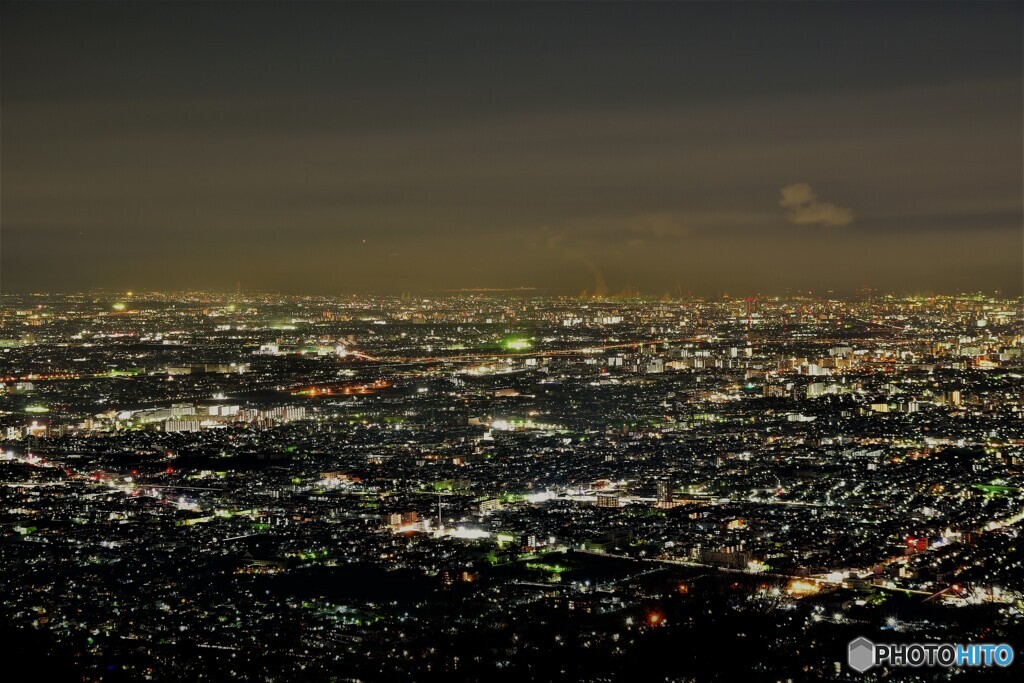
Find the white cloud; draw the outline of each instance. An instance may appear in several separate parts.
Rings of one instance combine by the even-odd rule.
[[[799,225],[820,225],[825,227],[844,226],[853,222],[854,218],[853,213],[850,209],[838,206],[830,202],[820,202],[812,187],[808,183],[797,182],[782,188],[780,194],[779,205],[790,210],[790,222]]]

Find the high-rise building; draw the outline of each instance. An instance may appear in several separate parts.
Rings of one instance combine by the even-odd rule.
[[[673,502],[673,483],[671,479],[659,481],[657,484],[657,496],[658,502],[668,504]]]

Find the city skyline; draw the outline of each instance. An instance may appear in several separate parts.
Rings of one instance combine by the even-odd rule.
[[[849,295],[861,287],[922,294],[982,291],[1018,297],[1024,284],[1022,220],[1022,9],[1020,3],[529,4],[525,5],[193,4],[184,12],[174,3],[60,5],[7,3],[3,7],[0,286],[5,293],[85,290],[236,289],[298,293],[437,293],[445,290],[531,288],[550,294],[616,294],[634,288],[650,296],[782,294],[798,290]]]

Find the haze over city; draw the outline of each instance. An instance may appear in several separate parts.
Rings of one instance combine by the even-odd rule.
[[[245,3],[105,3],[4,3],[2,33],[2,287],[5,292],[172,288],[329,293],[532,287],[554,294],[617,293],[632,287],[651,295],[852,291],[863,285],[910,293],[1022,292],[1022,7],[1018,2],[912,4],[908,3],[460,3]]]

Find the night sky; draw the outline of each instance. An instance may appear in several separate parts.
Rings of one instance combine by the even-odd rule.
[[[996,290],[1019,296],[1024,278],[1022,2],[533,4],[3,3],[2,8],[2,149],[2,284],[5,292],[93,288],[264,290],[301,293],[412,292],[427,294],[461,288],[537,287],[545,293],[617,292],[632,286],[645,293],[748,294],[802,290],[848,292],[862,285],[915,293]]]

